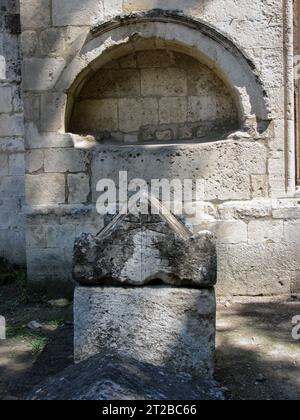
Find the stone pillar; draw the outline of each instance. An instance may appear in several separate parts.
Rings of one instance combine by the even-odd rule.
[[[215,319],[216,311],[214,287],[216,280],[216,248],[214,236],[206,231],[193,235],[173,216],[144,216],[138,219],[132,216],[118,217],[98,236],[84,234],[75,241],[73,274],[75,280],[80,283],[75,292],[75,361],[80,362],[96,354],[116,351],[156,366],[166,367],[173,371],[189,373],[196,377],[212,377],[214,369],[215,331]]]

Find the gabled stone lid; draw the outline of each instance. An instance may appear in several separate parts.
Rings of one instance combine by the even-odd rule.
[[[83,285],[140,286],[161,283],[177,286],[187,286],[203,288],[214,286],[216,282],[217,264],[215,236],[207,230],[193,235],[185,225],[158,201],[152,197],[146,196],[145,198],[152,206],[158,210],[157,214],[145,215],[119,214],[96,236],[84,233],[75,241],[73,267],[74,280]]]

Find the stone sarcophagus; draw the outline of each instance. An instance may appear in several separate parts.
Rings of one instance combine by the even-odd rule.
[[[214,367],[215,333],[215,316],[216,312],[214,288],[216,281],[217,263],[215,237],[206,231],[193,235],[179,220],[170,213],[146,216],[119,215],[97,236],[83,234],[76,240],[74,249],[73,276],[78,285],[75,292],[75,358],[77,362],[84,360],[97,353],[117,351],[157,366],[166,366],[175,371],[190,373],[195,376],[212,377]]]

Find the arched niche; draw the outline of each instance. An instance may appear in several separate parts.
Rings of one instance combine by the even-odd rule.
[[[223,138],[227,133],[238,130],[240,126],[238,109],[228,86],[208,67],[186,54],[168,49],[150,49],[136,51],[128,55],[114,59],[89,76],[81,86],[74,100],[68,130],[74,134],[87,135],[93,135],[99,143],[134,143],[139,144],[183,141],[199,141],[210,138]]]
[[[237,125],[231,128],[244,129],[256,133],[265,129],[270,119],[268,107],[268,97],[252,63],[246,55],[230,40],[213,28],[206,24],[173,12],[152,11],[147,13],[142,13],[119,18],[93,28],[89,38],[79,54],[66,68],[56,86],[56,90],[65,90],[68,94],[68,100],[66,112],[66,130],[69,131],[73,124],[72,119],[76,105],[82,98],[85,89],[91,81],[101,77],[101,73],[111,65],[123,59],[136,56],[140,53],[151,51],[181,54],[196,62],[222,83],[228,93],[228,97],[232,98],[234,105],[232,115],[237,114]]]

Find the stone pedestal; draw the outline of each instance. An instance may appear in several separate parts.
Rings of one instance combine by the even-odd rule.
[[[167,286],[153,286],[140,288],[132,287],[123,288],[117,287],[100,287],[94,288],[78,287],[75,292],[75,362],[81,362],[98,353],[106,354],[116,351],[152,365],[169,368],[173,371],[189,373],[196,377],[201,376],[207,378],[212,377],[214,368],[215,334],[215,296],[213,288],[205,289],[179,288]]]

